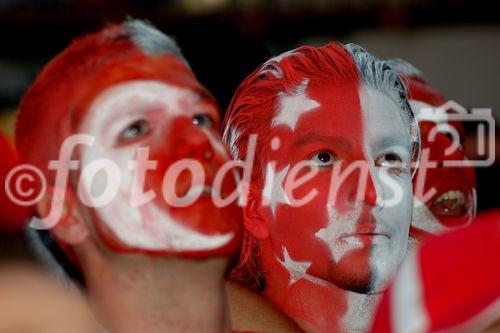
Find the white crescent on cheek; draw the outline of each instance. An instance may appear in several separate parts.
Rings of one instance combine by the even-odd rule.
[[[139,207],[132,207],[128,200],[130,188],[126,193],[122,189],[109,204],[101,208],[95,208],[97,214],[102,222],[106,224],[120,241],[129,246],[149,250],[166,250],[179,251],[202,250],[211,250],[219,248],[229,243],[233,237],[233,233],[217,235],[205,235],[183,225],[164,210],[158,207],[152,202]],[[103,155],[105,152],[97,153],[100,149],[93,147],[84,155],[83,165]],[[97,175],[92,179],[88,180],[102,188],[113,179],[108,179],[103,175]],[[122,178],[128,185],[133,183],[128,179],[132,177],[131,171],[121,168]],[[96,156],[91,155],[90,150],[95,150]]]
[[[92,184],[91,188],[98,189],[106,188],[109,181],[122,181],[117,186],[120,190],[110,203],[103,207],[94,208],[100,220],[98,223],[104,223],[119,240],[127,246],[149,250],[168,251],[194,251],[213,250],[227,245],[233,239],[234,233],[206,235],[183,225],[180,221],[175,220],[166,210],[159,207],[153,202],[147,203],[138,207],[132,207],[129,200],[133,174],[128,168],[128,163],[133,160],[136,153],[137,146],[132,145],[126,148],[115,149],[109,146],[109,142],[113,142],[113,137],[107,137],[103,127],[113,115],[118,118],[131,117],[132,120],[134,115],[123,114],[116,105],[123,105],[132,98],[137,102],[155,101],[155,105],[162,105],[165,112],[165,120],[173,115],[166,110],[177,110],[178,101],[190,91],[154,81],[132,81],[114,86],[101,94],[92,105],[84,122],[81,127],[83,131],[95,137],[96,141],[92,147],[85,148],[82,155],[82,168],[97,159],[109,159],[118,165],[121,173],[120,177],[109,179],[104,175],[98,173],[94,175],[93,179],[86,179],[86,184]],[[222,145],[215,146],[216,138],[209,136],[210,141],[217,152],[225,151]]]

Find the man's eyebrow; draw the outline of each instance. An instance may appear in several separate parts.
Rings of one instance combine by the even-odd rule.
[[[385,136],[377,139],[372,147],[376,150],[383,150],[384,148],[398,146],[406,148],[409,150],[410,149],[409,142],[409,137],[407,137],[403,135],[392,135],[388,136]]]
[[[208,102],[217,106],[217,103],[212,95],[206,90],[200,87],[193,87],[189,89],[192,89],[195,94],[199,96],[200,101]]]
[[[294,141],[293,146],[296,147],[307,143],[311,141],[320,141],[326,143],[333,144],[339,148],[352,149],[353,145],[351,141],[350,141],[344,137],[338,136],[334,136],[322,133],[316,132],[308,132],[303,135],[298,136],[298,138]]]

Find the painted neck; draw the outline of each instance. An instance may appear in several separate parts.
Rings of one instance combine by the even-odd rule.
[[[151,257],[143,255],[113,255],[112,260],[88,252],[82,261],[90,300],[96,310],[96,315],[106,329],[111,332],[129,333],[142,332],[230,332],[230,321],[223,280],[223,274],[227,263],[226,259],[217,258],[200,261],[171,258]]]
[[[343,332],[366,332],[380,295],[360,294],[343,289],[327,281],[306,275],[299,279],[297,274],[294,279],[290,279],[290,273],[276,258],[269,241],[264,241],[262,248],[262,262],[263,268],[266,273],[266,288],[263,295],[276,305],[296,322],[305,332],[312,333]]]

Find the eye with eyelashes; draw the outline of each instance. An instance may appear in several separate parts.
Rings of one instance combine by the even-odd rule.
[[[323,150],[314,154],[310,159],[310,162],[311,160],[313,166],[322,167],[327,167],[333,165],[336,159],[333,153],[327,150]]]
[[[210,129],[214,127],[215,123],[214,119],[210,114],[206,113],[201,113],[193,116],[192,119],[193,124],[199,127]]]
[[[120,144],[136,141],[136,140],[146,136],[151,132],[152,128],[149,122],[143,119],[135,121],[128,125],[125,129],[121,131],[118,137],[117,143]]]
[[[377,167],[381,167],[390,171],[394,171],[398,173],[404,171],[408,171],[408,167],[407,164],[399,154],[392,152],[388,152],[381,155],[376,159],[375,164]]]

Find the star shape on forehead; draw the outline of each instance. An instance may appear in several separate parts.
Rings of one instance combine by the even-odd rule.
[[[275,127],[279,125],[287,125],[293,132],[300,116],[307,112],[309,112],[321,105],[317,101],[310,98],[305,94],[310,80],[306,79],[291,93],[280,93],[278,97],[278,106],[279,106],[277,114],[272,120],[272,126]]]
[[[279,203],[290,204],[290,201],[285,192],[283,188],[283,182],[286,175],[291,165],[287,165],[287,166],[277,173],[275,173],[274,166],[268,165],[266,173],[266,181],[265,186],[263,190],[263,196],[269,204],[272,210],[273,216],[275,216],[277,204]]]
[[[308,270],[312,263],[307,261],[296,261],[291,258],[286,247],[283,246],[283,261],[277,258],[280,263],[289,273],[289,286],[291,286],[301,279],[305,279],[312,282],[317,284],[322,283],[320,279],[307,274],[307,270]]]

